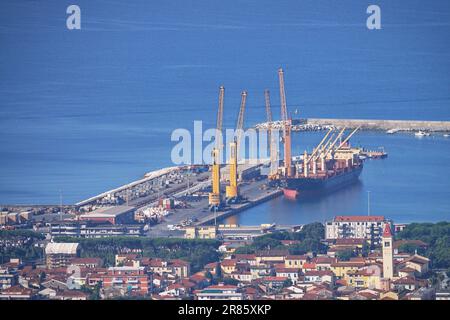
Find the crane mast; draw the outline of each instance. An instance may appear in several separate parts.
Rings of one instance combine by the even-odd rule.
[[[283,132],[284,154],[284,159],[285,175],[290,178],[292,175],[291,160],[292,162],[291,153],[291,119],[289,119],[287,109],[285,92],[284,79],[284,74],[282,68],[278,69],[279,83],[280,96],[281,108],[281,119],[283,122]]]
[[[234,203],[238,202],[240,198],[239,194],[238,185],[238,172],[237,168],[238,164],[238,152],[240,145],[240,141],[242,134],[247,93],[245,90],[241,94],[241,102],[237,121],[236,130],[236,136],[234,141],[230,143],[230,166],[229,170],[230,178],[229,177],[230,183],[226,188],[226,203]]]
[[[222,148],[222,129],[224,97],[224,92],[225,90],[223,86],[220,86],[219,91],[219,101],[217,117],[216,128],[216,135],[215,146],[212,151],[212,167],[211,171],[212,175],[212,191],[208,196],[210,210],[218,210],[222,206],[222,202],[220,186],[220,151]]]
[[[270,103],[270,91],[267,89],[266,88],[264,92],[265,102],[265,106],[267,118],[267,121],[269,124],[270,125],[272,121],[272,115]]]
[[[219,151],[219,159],[220,157],[220,151],[222,148],[222,136],[221,138],[222,132],[223,116],[224,98],[224,94],[225,90],[224,86],[220,86],[219,91],[219,98],[216,127],[216,147]]]
[[[243,91],[241,94],[241,101],[240,106],[239,113],[236,126],[236,136],[237,148],[239,148],[242,135],[244,119],[244,115],[246,104],[247,91]]]
[[[268,131],[267,129],[268,135],[267,140],[269,144],[270,167],[270,171],[268,176],[271,181],[277,178],[278,165],[277,154],[276,139],[273,133],[272,122],[272,114],[270,102],[270,93],[268,89],[265,89],[264,93],[266,114],[268,126]]]

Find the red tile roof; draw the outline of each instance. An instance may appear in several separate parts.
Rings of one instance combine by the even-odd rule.
[[[209,286],[206,288],[204,289],[237,289],[237,286],[230,285],[218,284],[220,285],[215,285]]]
[[[255,260],[256,256],[255,254],[235,254],[234,257],[237,260]]]
[[[221,263],[222,266],[235,266],[237,262],[236,259],[224,259]]]
[[[311,271],[305,271],[305,276],[323,276],[327,275],[332,276],[335,274],[332,271],[328,270],[319,270],[317,271],[313,270]]]
[[[316,264],[314,263],[304,263],[303,265],[303,269],[314,269],[316,268]]]
[[[391,231],[390,224],[388,223],[386,223],[384,229],[382,236],[385,237],[392,237],[392,233]]]
[[[30,295],[32,294],[32,290],[27,288],[25,288],[19,285],[18,285],[7,288],[1,291],[1,294],[8,295]]]
[[[195,282],[199,282],[203,281],[207,279],[204,275],[200,274],[196,273],[198,274],[195,274],[189,277],[190,280]]]
[[[315,257],[312,261],[317,264],[330,264],[336,262],[336,259],[331,257]]]
[[[289,278],[285,277],[269,276],[265,277],[262,277],[263,281],[271,281],[269,282],[276,281],[285,281]]]
[[[189,262],[179,259],[172,259],[174,260],[170,260],[169,262],[172,266],[177,267],[187,267],[189,266]]]
[[[393,246],[395,248],[397,248],[401,246],[402,245],[406,244],[410,244],[415,245],[421,247],[427,247],[427,244],[424,242],[420,240],[396,240],[398,241],[394,241]]]
[[[66,291],[61,291],[56,293],[56,296],[62,297],[79,298],[87,298],[88,296],[88,294],[78,290],[64,290]]]
[[[215,269],[217,266],[218,262],[211,262],[213,263],[209,263],[204,266],[205,269]]]
[[[400,278],[394,281],[393,283],[396,284],[403,284],[405,285],[416,284],[416,279],[412,277],[406,276],[407,277]]]
[[[298,268],[286,268],[282,267],[284,268],[277,268],[275,269],[276,273],[299,273],[300,271],[300,269]]]
[[[85,258],[75,258],[71,260],[71,263],[74,264],[101,264],[101,258],[92,257],[89,257]]]

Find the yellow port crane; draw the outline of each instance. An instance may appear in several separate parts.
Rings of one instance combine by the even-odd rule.
[[[237,171],[238,163],[238,152],[243,129],[244,117],[246,102],[247,92],[244,90],[241,94],[241,102],[237,122],[236,129],[236,133],[234,141],[230,143],[230,159],[229,161],[230,165],[229,170],[230,178],[229,176],[230,184],[226,188],[226,203],[235,203],[239,202],[240,198],[238,187],[238,169]]]
[[[215,211],[219,210],[222,206],[222,200],[220,184],[220,151],[222,147],[222,122],[223,116],[224,94],[224,88],[222,85],[219,89],[219,101],[217,117],[216,130],[216,135],[215,146],[212,151],[212,192],[209,193],[209,208],[211,211]]]
[[[284,173],[286,177],[292,177],[292,168],[291,164],[292,160],[291,153],[291,120],[288,115],[286,101],[284,81],[284,75],[283,70],[281,67],[278,71],[279,83],[280,96],[281,108],[281,119],[283,123],[283,132],[284,154],[284,169],[285,167]]]
[[[265,89],[264,93],[266,114],[268,126],[268,138],[267,140],[269,144],[270,168],[269,175],[268,174],[269,180],[274,180],[278,178],[278,166],[277,149],[276,144],[277,142],[274,134],[273,133],[272,120],[273,122],[270,101],[270,93],[268,89]]]

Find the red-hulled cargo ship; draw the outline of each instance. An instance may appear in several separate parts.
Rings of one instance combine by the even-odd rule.
[[[314,195],[319,195],[331,192],[351,184],[357,181],[363,169],[363,163],[360,157],[361,149],[350,147],[349,143],[346,141],[333,150],[332,147],[328,153],[324,150],[309,155],[305,153],[300,160],[293,164],[295,169],[293,177],[284,176],[280,181],[285,197],[293,199],[300,197],[306,197]]]

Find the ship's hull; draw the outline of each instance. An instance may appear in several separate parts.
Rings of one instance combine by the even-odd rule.
[[[290,198],[306,197],[311,196],[320,195],[338,190],[357,181],[362,171],[363,167],[362,165],[347,171],[325,178],[306,178],[302,177],[298,178],[288,178],[284,180],[283,186],[283,190],[285,197]]]

